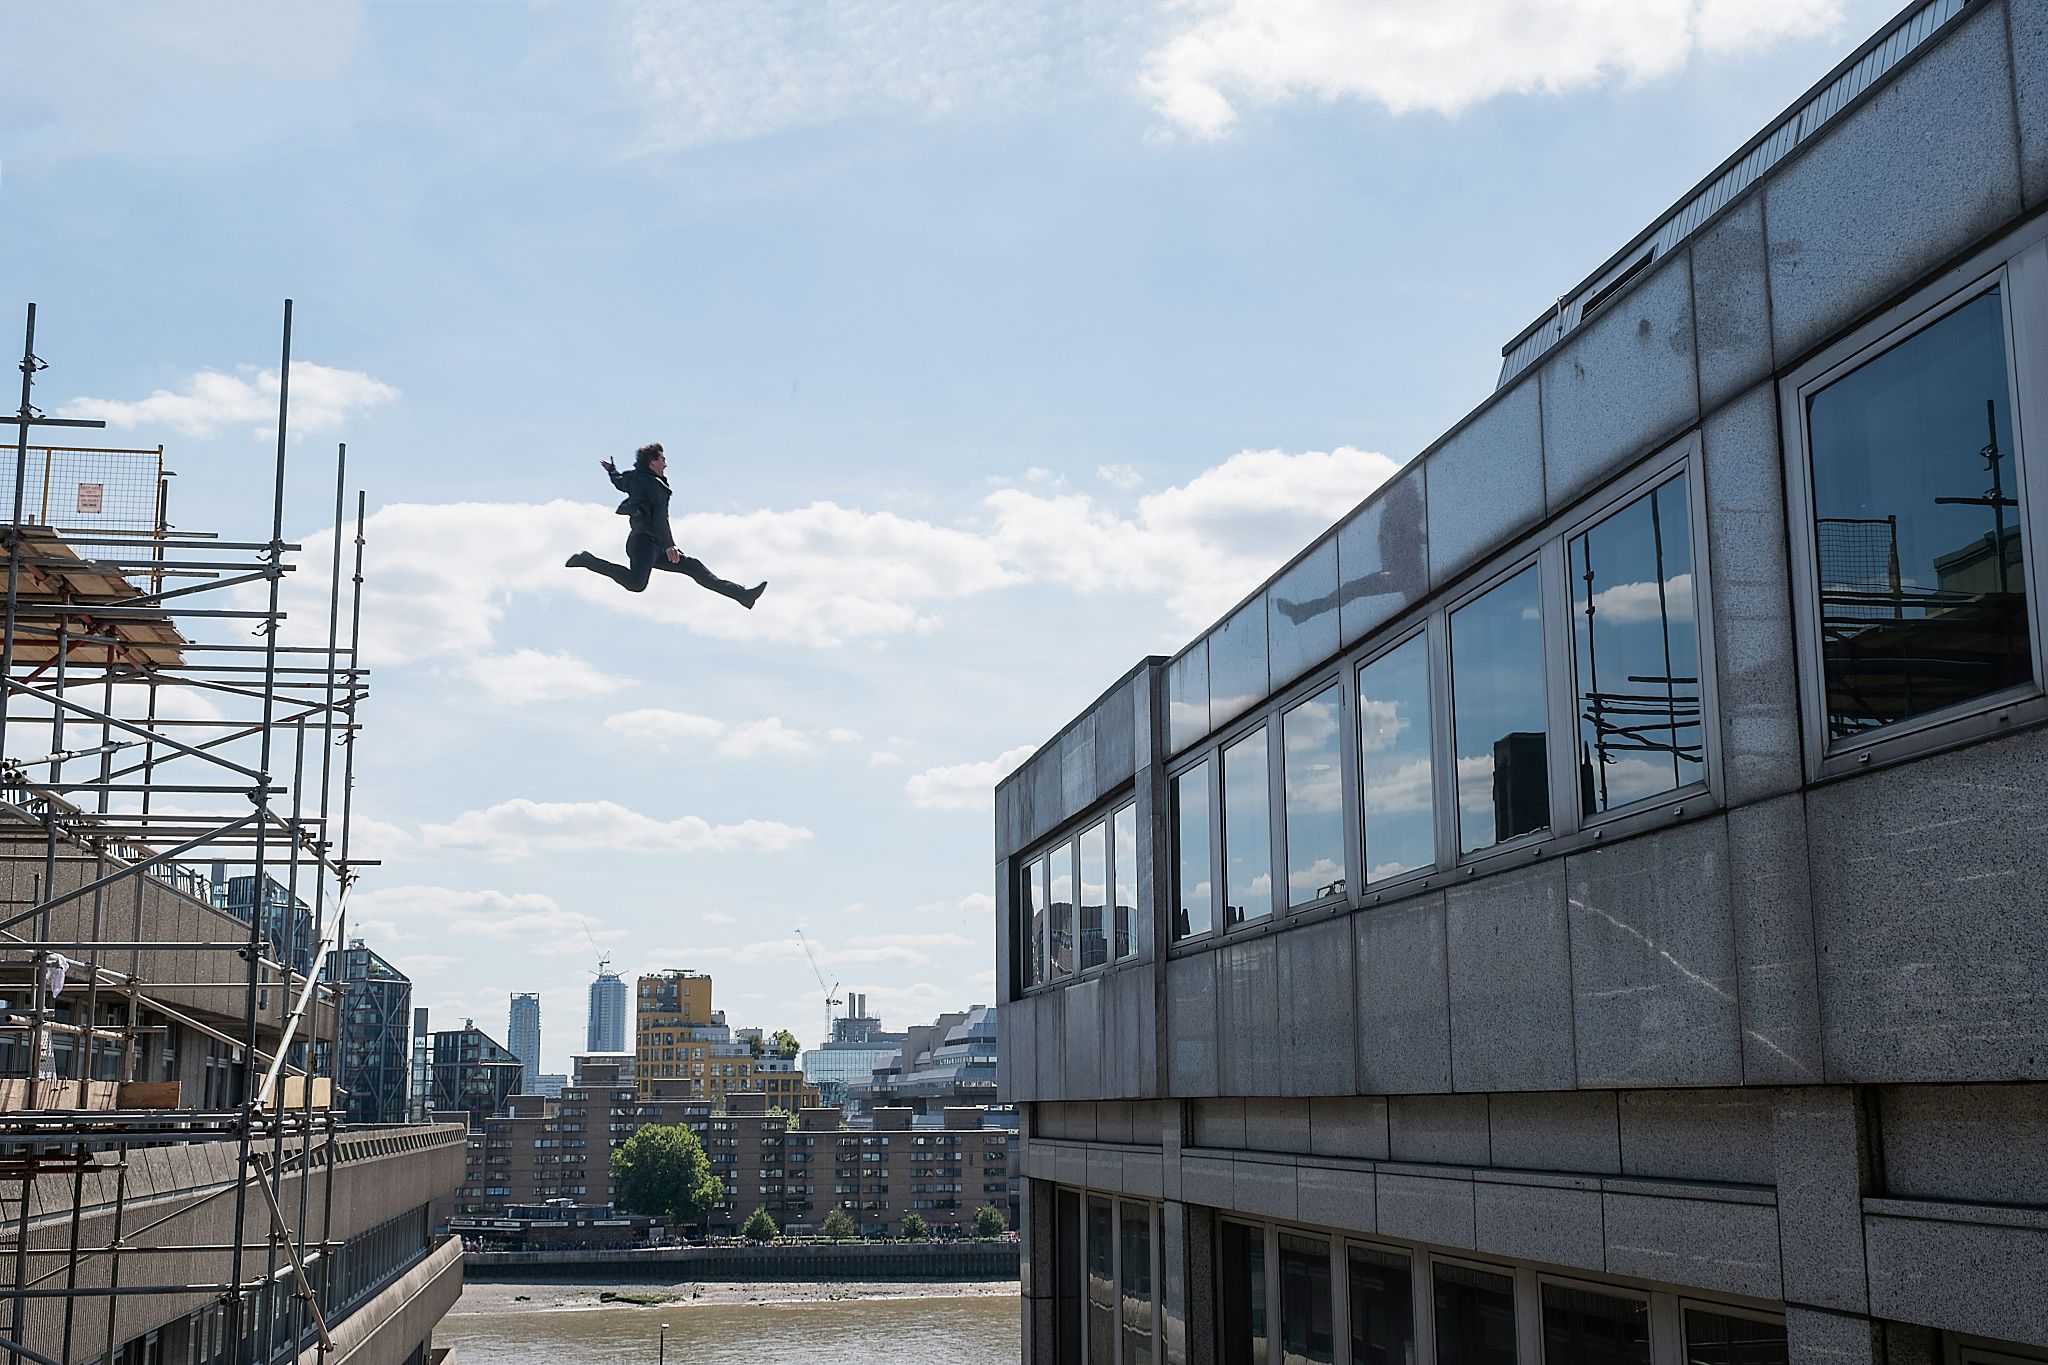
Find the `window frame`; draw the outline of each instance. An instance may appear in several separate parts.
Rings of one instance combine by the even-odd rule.
[[[1133,914],[1139,947],[1124,957],[1115,956],[1113,905],[1118,863],[1114,835],[1116,816],[1127,809],[1133,813],[1133,827],[1141,846],[1144,832],[1135,817],[1139,798],[1129,787],[1119,790],[1065,823],[1056,833],[1033,844],[1008,860],[1015,887],[1031,881],[1033,867],[1042,861],[1047,864],[1047,904],[1042,907],[1042,949],[1045,955],[1046,977],[1034,984],[1029,981],[1029,957],[1033,936],[1021,896],[1013,889],[1011,900],[1014,941],[1026,955],[1017,965],[1018,998],[1068,986],[1079,979],[1096,977],[1147,958],[1151,919],[1143,904],[1141,879],[1134,875],[1133,884],[1140,888]],[[1082,970],[1080,947],[1080,906],[1077,898],[1074,908],[1075,949],[1073,969],[1061,977],[1051,975],[1051,860],[1061,849],[1070,852],[1076,895],[1079,891],[1080,839],[1086,832],[1099,827],[1104,831],[1105,896],[1105,921],[1109,952],[1102,964]],[[1145,866],[1142,848],[1135,859],[1139,871]]]
[[[1974,255],[1809,357],[1779,381],[1781,433],[1786,462],[1786,513],[1805,775],[1813,782],[1906,760],[2008,731],[2048,717],[2048,644],[2042,637],[2048,614],[2042,599],[2048,561],[2048,451],[2032,449],[2025,424],[2048,410],[2048,255],[2048,220],[2038,220]],[[2033,681],[1839,741],[1828,739],[1825,676],[1819,633],[1818,547],[1814,524],[1813,462],[1805,404],[1811,395],[1897,347],[1995,287],[2003,294],[2007,367],[2026,590]]]
[[[1561,827],[1559,800],[1559,745],[1555,742],[1559,721],[1559,660],[1551,639],[1557,617],[1556,588],[1562,576],[1560,556],[1551,553],[1553,541],[1562,544],[1554,530],[1546,530],[1540,540],[1520,545],[1490,564],[1436,610],[1443,623],[1441,650],[1446,690],[1442,697],[1450,748],[1447,767],[1439,770],[1449,795],[1450,853],[1453,866],[1472,876],[1485,867],[1513,861],[1532,847],[1549,843],[1568,831]],[[1452,633],[1452,616],[1529,571],[1535,570],[1539,609],[1540,672],[1545,686],[1546,791],[1550,817],[1547,826],[1467,852],[1463,848],[1460,795],[1456,770],[1456,662]]]
[[[1216,883],[1219,889],[1216,926],[1222,937],[1231,937],[1288,921],[1282,893],[1284,873],[1276,870],[1284,866],[1284,790],[1281,801],[1275,801],[1276,782],[1284,781],[1278,763],[1278,728],[1281,713],[1270,699],[1248,714],[1242,727],[1234,727],[1211,751],[1216,759],[1215,789],[1218,803],[1211,823],[1212,859],[1224,880]],[[1246,916],[1235,924],[1229,923],[1229,853],[1226,767],[1229,751],[1263,732],[1265,771],[1268,905],[1263,913]]]
[[[1345,676],[1341,669],[1333,673],[1320,672],[1289,690],[1271,709],[1269,793],[1272,814],[1276,899],[1272,919],[1285,922],[1336,910],[1348,910],[1354,901],[1361,850],[1358,832],[1352,829],[1352,814],[1363,795],[1345,755],[1356,748],[1355,703],[1347,704]],[[1331,689],[1337,694],[1337,762],[1341,808],[1337,818],[1342,842],[1341,862],[1344,875],[1344,891],[1292,904],[1291,853],[1287,825],[1286,721],[1290,714]]]
[[[1212,743],[1213,736],[1179,756],[1174,767],[1166,773],[1165,780],[1169,834],[1167,862],[1170,866],[1168,894],[1168,951],[1188,945],[1215,941],[1223,936],[1223,906],[1225,898],[1222,878],[1221,743]],[[1179,812],[1175,800],[1176,785],[1182,776],[1207,763],[1205,786],[1208,804],[1208,856],[1212,892],[1208,928],[1179,938],[1171,937],[1173,914],[1179,903],[1180,842]]]
[[[1571,1365],[1570,1362],[1552,1362],[1548,1361],[1543,1314],[1544,1306],[1542,1291],[1544,1286],[1551,1285],[1614,1298],[1640,1302],[1645,1309],[1645,1322],[1652,1365],[1657,1365],[1659,1354],[1655,1295],[1652,1291],[1564,1275],[1538,1272],[1535,1277],[1533,1308],[1537,1358],[1533,1365]],[[1682,1309],[1679,1324],[1681,1356],[1684,1351]]]
[[[1685,1319],[1686,1311],[1694,1309],[1727,1317],[1775,1325],[1782,1328],[1786,1326],[1785,1312],[1753,1308],[1738,1304],[1680,1293],[1676,1297],[1676,1318],[1675,1329],[1677,1345],[1681,1355],[1690,1350]]]
[[[1438,777],[1455,761],[1448,706],[1442,704],[1448,684],[1448,612],[1431,610],[1421,619],[1389,635],[1385,642],[1350,660],[1346,703],[1351,714],[1348,741],[1357,758],[1348,779],[1356,791],[1350,835],[1357,843],[1358,886],[1365,905],[1379,904],[1385,896],[1429,888],[1432,879],[1446,870],[1445,849],[1455,846],[1455,811],[1446,810]],[[1357,702],[1362,672],[1419,638],[1422,642],[1429,703],[1433,853],[1432,862],[1374,882],[1368,880],[1369,845],[1363,801],[1365,789],[1361,720]]]

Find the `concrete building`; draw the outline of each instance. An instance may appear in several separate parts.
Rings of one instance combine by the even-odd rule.
[[[1952,1365],[2048,1359],[2048,947],[2041,541],[2048,467],[2048,0],[1915,3],[1506,347],[1498,390],[1180,654],[1141,662],[996,789],[1002,1092],[1025,1111],[1025,1361],[1816,1362]]]
[[[963,1012],[943,1014],[931,1024],[912,1027],[895,1050],[873,1068],[868,1079],[849,1088],[849,1101],[863,1112],[901,1106],[921,1114],[937,1114],[949,1106],[988,1105],[997,1100],[998,1038],[997,1009],[977,1004]]]
[[[630,1051],[631,1045],[627,1030],[628,1008],[628,990],[622,978],[610,969],[609,959],[600,960],[598,972],[589,989],[588,996],[585,1051],[591,1053],[618,1053]]]
[[[513,993],[510,1001],[507,1038],[509,1051],[522,1062],[522,1093],[534,1093],[537,1088],[541,1055],[540,996],[536,993]]]
[[[523,1064],[510,1052],[474,1025],[474,1020],[464,1020],[464,1028],[433,1033],[430,1097],[434,1113],[465,1112],[474,1131],[487,1117],[503,1112],[510,1097],[521,1092]]]
[[[345,949],[328,954],[322,979],[340,986],[339,1061],[334,1075],[345,1096],[344,1106],[351,1123],[404,1123],[409,1117],[411,983],[409,978],[356,938]]]
[[[704,973],[670,970],[639,977],[636,998],[635,1047],[637,1083],[643,1094],[679,1099],[700,1098],[719,1104],[728,1093],[765,1092],[780,1106],[791,1110],[819,1103],[816,1086],[808,1085],[794,1059],[782,1057],[765,1044],[759,1029],[742,1030],[736,1038],[722,1011],[712,1008],[713,979]]]

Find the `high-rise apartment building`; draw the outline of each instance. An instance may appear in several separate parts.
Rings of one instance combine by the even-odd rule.
[[[511,996],[508,1024],[508,1044],[510,1052],[522,1062],[522,1093],[532,1093],[536,1090],[541,1058],[541,1023],[540,998],[537,993],[516,993]]]
[[[465,1020],[463,1028],[433,1033],[431,1108],[436,1113],[467,1112],[472,1130],[485,1119],[502,1111],[509,1096],[520,1093],[523,1065],[518,1058],[475,1026],[473,1020]]]
[[[346,948],[330,953],[323,969],[323,979],[340,987],[341,994],[336,1082],[344,1093],[344,1109],[351,1123],[404,1123],[410,1119],[411,1070],[410,1023],[412,986],[409,978],[358,939],[352,939]]]
[[[759,1029],[743,1030],[736,1039],[722,1012],[713,1008],[713,979],[704,973],[670,970],[639,977],[636,996],[635,1065],[638,1086],[643,1094],[721,1101],[727,1093],[766,1092],[775,1104],[791,1110],[818,1103],[817,1087],[808,1085],[797,1063],[765,1046]]]
[[[589,987],[585,1050],[590,1053],[620,1053],[632,1050],[628,1032],[628,988],[620,975],[612,971],[608,959],[600,961],[598,973]]]
[[[1024,1361],[1230,1361],[1930,1365],[2048,1361],[2048,796],[2048,214],[2048,0],[1916,1],[1716,169],[1507,343],[1497,389],[1173,657],[1143,659],[996,788],[1001,1092],[1025,1111]],[[1543,220],[1575,186],[1524,185],[1517,221]],[[1436,263],[1447,286],[1471,263]]]

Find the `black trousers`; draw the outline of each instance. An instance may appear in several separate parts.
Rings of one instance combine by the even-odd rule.
[[[645,590],[654,570],[680,573],[688,576],[701,586],[735,600],[744,600],[748,590],[712,573],[702,561],[684,554],[678,562],[670,562],[664,549],[650,535],[634,534],[628,537],[626,547],[629,563],[624,567],[592,555],[584,567],[610,578],[628,591],[637,593]]]

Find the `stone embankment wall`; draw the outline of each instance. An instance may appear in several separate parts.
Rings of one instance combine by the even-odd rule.
[[[964,1244],[819,1244],[572,1251],[471,1251],[465,1254],[465,1277],[472,1281],[583,1280],[609,1282],[753,1281],[992,1280],[1019,1277],[1019,1243],[1007,1240]]]

